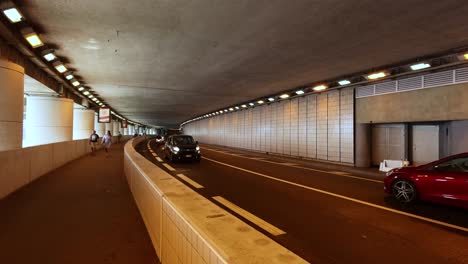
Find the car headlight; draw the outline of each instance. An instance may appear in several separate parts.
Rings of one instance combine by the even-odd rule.
[[[200,147],[198,146],[196,146],[196,150],[199,151],[200,149]]]
[[[176,153],[181,150],[180,149],[180,148],[176,146],[177,147],[173,147],[173,151]]]

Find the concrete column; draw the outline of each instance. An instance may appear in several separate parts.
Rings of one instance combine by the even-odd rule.
[[[25,137],[24,144],[27,146],[39,145],[65,141],[71,141],[73,138],[73,100],[64,98],[33,96],[27,96],[25,127]]]
[[[104,123],[99,123],[98,120],[98,115],[95,114],[95,119],[94,123],[96,132],[99,136],[100,137],[104,136],[106,132],[106,124]]]
[[[355,167],[370,167],[371,163],[371,125],[363,123],[357,123],[355,130],[355,156],[356,154],[355,161]]]
[[[103,135],[106,134],[107,134],[108,131],[110,131],[112,135],[113,131],[113,122],[111,119],[110,123],[105,123],[105,131]]]
[[[0,151],[3,151],[13,149],[18,149],[22,147],[23,129],[24,90],[24,69],[20,66],[16,64],[2,60],[0,60]]]
[[[120,129],[120,125],[119,121],[115,120],[114,122],[113,120],[113,129],[112,136],[117,136]]]
[[[73,114],[73,140],[84,139],[89,138],[92,132],[95,128],[94,120],[95,118],[95,113],[93,110],[79,109],[74,109]]]

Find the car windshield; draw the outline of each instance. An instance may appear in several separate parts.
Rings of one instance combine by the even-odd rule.
[[[461,157],[463,158],[458,158],[451,160],[443,162],[433,167],[434,170],[441,172],[447,171],[448,172],[468,172],[468,157]]]
[[[177,136],[179,137],[174,137],[173,140],[175,145],[183,145],[194,144],[194,141],[192,137],[190,136]]]

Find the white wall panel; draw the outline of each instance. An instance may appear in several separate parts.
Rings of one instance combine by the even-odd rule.
[[[298,109],[298,156],[305,157],[307,157],[307,97],[301,97],[299,98]]]
[[[307,96],[307,157],[310,158],[316,159],[317,157],[317,96],[315,95],[311,95]]]
[[[328,104],[327,111],[327,115],[328,125],[327,123],[328,134],[327,138],[328,142],[328,160],[333,161],[340,161],[340,98],[339,91],[335,90],[327,93]]]
[[[299,108],[299,98],[295,98],[290,101],[290,147],[290,155],[295,156],[299,156],[298,144],[299,132]]]
[[[348,163],[354,163],[354,91],[350,89],[348,90],[342,90],[340,96],[341,96],[340,103],[340,140],[341,144],[340,146],[341,158],[341,162]]]
[[[184,126],[184,133],[193,135],[196,139],[203,143],[214,144],[243,148],[251,150],[274,153],[347,163],[354,163],[354,90],[346,89],[299,97],[270,104],[228,113],[190,123]]]
[[[328,119],[328,96],[325,92],[317,96],[317,159],[328,160]]]

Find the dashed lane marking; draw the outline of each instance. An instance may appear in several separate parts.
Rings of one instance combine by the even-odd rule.
[[[156,160],[159,162],[163,162],[163,160],[161,158],[157,157],[156,156]]]
[[[454,229],[466,232],[468,232],[468,228],[463,227],[454,225],[440,221],[420,216],[405,212],[382,206],[364,201],[342,195],[303,185],[293,182],[281,179],[266,175],[261,173],[248,170],[215,160],[206,157],[202,157],[202,158],[219,164],[252,174],[273,180],[288,184],[294,186],[302,188],[320,193],[342,199],[368,206],[379,209],[409,217],[427,222]]]
[[[175,171],[176,169],[171,166],[170,165],[166,163],[162,163],[162,165],[168,169],[170,171]]]
[[[297,168],[312,171],[319,172],[336,175],[343,177],[351,178],[361,180],[378,183],[380,184],[384,181],[371,179],[355,176],[349,175],[342,173],[337,173],[335,172],[316,169],[300,166],[296,164],[292,163],[284,163],[267,160],[260,160],[259,158],[259,161],[269,163],[286,166],[294,168]],[[207,149],[216,152],[224,153],[225,154],[237,156],[242,158],[251,159],[253,158],[239,155],[230,154],[220,151],[212,149]]]
[[[231,202],[220,196],[214,196],[212,198],[243,217],[261,228],[266,231],[275,236],[286,234],[286,232],[269,223],[262,219],[247,211]]]
[[[204,187],[191,179],[183,174],[177,174],[177,176],[181,178],[186,182],[192,186],[197,189],[201,189],[204,188]]]
[[[157,157],[157,154],[156,153],[152,153],[153,156],[156,157]]]

